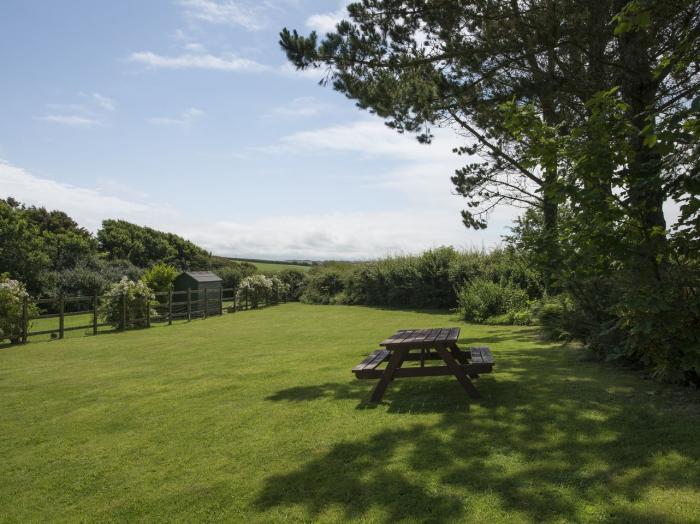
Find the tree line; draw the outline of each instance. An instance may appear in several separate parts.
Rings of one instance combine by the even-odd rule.
[[[123,220],[106,219],[94,236],[63,211],[25,205],[10,197],[0,200],[0,273],[22,282],[32,296],[81,295],[101,294],[111,284],[118,282],[125,276],[132,281],[139,280],[147,269],[152,268],[146,276],[159,292],[163,280],[172,280],[180,270],[220,270],[228,280],[237,281],[256,272],[255,265],[212,256],[209,252],[180,236],[133,224]]]

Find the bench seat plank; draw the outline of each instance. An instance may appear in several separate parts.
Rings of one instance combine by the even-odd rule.
[[[389,350],[379,349],[373,352],[367,357],[359,364],[352,369],[352,372],[355,373],[365,370],[373,370],[385,360],[390,354]]]

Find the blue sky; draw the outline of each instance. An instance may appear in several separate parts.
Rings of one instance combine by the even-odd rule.
[[[343,15],[344,2],[295,0],[255,1],[236,0],[62,1],[4,0],[0,9],[0,117],[0,195],[67,211],[94,232],[103,218],[121,218],[181,234],[222,255],[275,258],[362,259],[450,244],[458,248],[493,246],[517,212],[504,208],[491,217],[491,227],[483,233],[465,230],[458,214],[464,202],[453,194],[449,178],[460,161],[450,150],[464,140],[448,130],[440,130],[433,145],[421,146],[412,137],[399,135],[328,87],[318,86],[318,74],[294,72],[277,45],[281,27],[326,31]]]

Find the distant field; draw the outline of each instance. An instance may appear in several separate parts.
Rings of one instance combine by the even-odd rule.
[[[312,266],[307,265],[284,263],[280,263],[269,261],[256,261],[241,259],[230,259],[241,262],[248,262],[256,266],[261,272],[274,273],[289,269],[294,269],[302,271],[308,271]]]

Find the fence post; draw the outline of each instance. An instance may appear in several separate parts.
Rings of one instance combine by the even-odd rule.
[[[59,339],[64,339],[64,327],[65,329],[64,320],[64,312],[65,308],[64,297],[62,293],[59,296]]]
[[[23,299],[22,310],[22,321],[21,338],[21,342],[25,344],[27,343],[28,335],[28,321],[29,323],[28,314],[28,297],[25,296]]]
[[[191,288],[188,288],[187,295],[187,320],[191,322]]]
[[[168,301],[168,325],[172,325],[172,301],[173,293],[172,289],[169,290]]]
[[[125,330],[126,328],[127,313],[126,294],[123,294],[122,297],[122,330]]]
[[[219,290],[219,316],[222,316],[223,314],[223,287],[220,287]]]
[[[204,305],[203,318],[205,319],[207,318],[208,308],[208,289],[204,287]]]
[[[98,325],[97,327],[98,313],[98,296],[96,292],[93,295],[93,318],[92,323],[93,335],[97,334]]]

